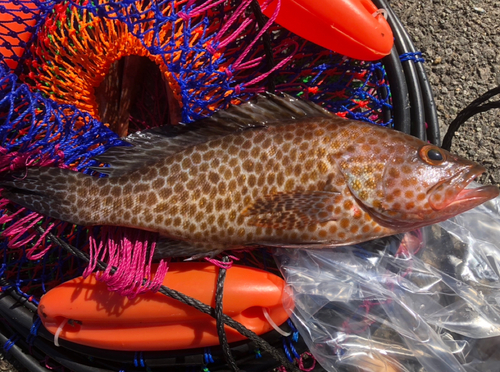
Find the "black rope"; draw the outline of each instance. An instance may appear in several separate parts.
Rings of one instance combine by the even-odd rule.
[[[443,140],[442,148],[449,151],[451,148],[453,138],[456,132],[463,123],[476,114],[500,107],[500,100],[492,102],[484,103],[496,95],[500,95],[500,86],[499,86],[488,91],[472,102],[465,108],[457,114],[456,118],[452,121],[448,128],[447,132]]]
[[[256,346],[269,354],[286,368],[290,371],[299,372],[298,368],[288,360],[275,348],[266,341],[240,323],[234,320],[230,317],[222,313],[221,317],[221,321],[241,334],[256,344]],[[205,304],[198,300],[188,296],[182,293],[162,285],[158,292],[193,307],[199,311],[217,319],[215,315],[215,309]],[[46,236],[52,241],[59,245],[75,256],[86,262],[90,262],[89,255],[75,247],[65,242],[57,237],[53,233],[49,232]],[[97,267],[101,270],[105,270],[108,264],[98,260]],[[46,231],[38,225],[37,230],[43,234]],[[115,271],[111,269],[111,274]]]
[[[227,340],[227,336],[224,328],[223,313],[223,297],[224,283],[226,275],[227,270],[223,267],[219,267],[219,273],[217,283],[215,302],[215,315],[218,337],[219,335],[219,342],[223,351],[224,358],[227,364],[233,372],[237,372],[239,371]],[[229,262],[229,258],[225,255],[221,261],[225,263]]]
[[[271,41],[270,33],[266,30],[262,36],[266,60],[267,67],[269,71],[275,66]],[[255,17],[260,30],[264,27],[266,23],[266,19],[262,13],[260,6],[257,0],[253,0],[251,3],[251,7]],[[267,78],[267,91],[271,93],[275,93],[275,75],[273,71]]]

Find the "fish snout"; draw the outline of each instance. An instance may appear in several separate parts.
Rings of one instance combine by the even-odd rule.
[[[499,192],[498,188],[494,186],[484,186],[476,188],[466,188],[474,180],[486,171],[485,167],[475,163],[470,162],[470,165],[462,169],[451,177],[437,184],[429,190],[428,195],[429,204],[434,211],[443,211],[446,209],[453,209],[454,214],[461,213],[497,196]]]

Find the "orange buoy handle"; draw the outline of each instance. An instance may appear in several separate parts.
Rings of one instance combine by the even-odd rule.
[[[80,344],[105,349],[134,351],[175,350],[213,346],[219,344],[215,319],[183,303],[158,293],[145,293],[131,300],[116,293],[110,292],[105,284],[96,280],[95,274],[85,278],[79,277],[58,286],[42,297],[38,309],[43,325],[55,336],[56,342],[60,338]],[[264,309],[275,324],[280,325],[288,319],[288,315],[282,305],[282,296],[285,284],[282,278],[265,271],[236,265],[227,271],[224,289],[223,312],[257,334],[262,334],[270,331],[274,328],[266,319]],[[218,272],[218,267],[207,263],[171,263],[163,284],[213,307],[215,306],[215,294]],[[226,326],[228,342],[240,341],[246,339],[235,330]]]

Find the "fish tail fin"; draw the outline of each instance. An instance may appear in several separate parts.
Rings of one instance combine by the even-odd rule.
[[[53,218],[81,225],[90,225],[97,224],[90,220],[91,213],[83,213],[77,202],[77,191],[78,187],[84,187],[92,184],[94,177],[81,173],[53,167],[33,167],[22,171],[9,173],[0,175],[0,185],[2,197],[31,210]],[[91,209],[90,201],[81,206],[84,209]]]

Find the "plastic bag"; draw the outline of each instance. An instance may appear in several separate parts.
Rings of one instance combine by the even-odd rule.
[[[441,372],[482,371],[500,371],[500,197],[442,223],[399,236],[390,237],[358,245],[332,249],[314,250],[277,249],[275,258],[287,282],[285,304],[293,321],[319,363],[328,371],[359,371],[390,372],[437,371]]]

